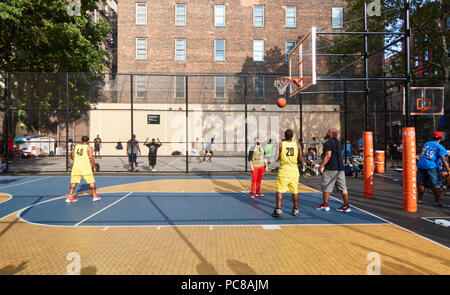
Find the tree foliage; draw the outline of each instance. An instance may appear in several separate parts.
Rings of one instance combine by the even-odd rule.
[[[101,46],[111,31],[109,24],[103,20],[94,21],[88,13],[97,8],[97,2],[93,0],[81,0],[81,16],[70,16],[67,11],[70,2],[63,0],[49,0],[43,1],[27,0],[0,1],[0,71],[9,73],[9,87],[11,106],[17,109],[18,119],[27,126],[30,131],[41,127],[54,128],[53,119],[61,120],[68,116],[73,120],[77,119],[89,109],[89,100],[96,98],[93,94],[101,89],[103,77],[102,73],[108,70],[107,65],[112,56]],[[57,74],[62,72],[85,73],[71,76],[67,88],[65,75]],[[69,113],[62,111],[67,110],[66,99],[66,90],[69,92]],[[36,72],[54,73],[52,74],[36,74]]]
[[[447,26],[448,10],[447,2],[443,0],[439,1],[433,0],[411,0],[410,9],[410,25],[412,33],[415,37],[415,42],[411,42],[411,64],[413,65],[415,60],[431,64],[433,69],[438,73],[430,75],[431,80],[443,82],[448,81],[449,61],[447,51],[447,45],[449,34]],[[369,35],[369,55],[384,54],[392,59],[390,73],[394,76],[401,76],[405,75],[404,68],[404,41],[399,35]],[[381,15],[368,17],[368,31],[377,32],[404,32],[404,0],[386,0],[382,2]],[[364,37],[360,35],[341,35],[334,39],[327,51],[331,53],[347,54],[364,52]],[[345,31],[364,32],[364,19],[363,10],[365,0],[347,0],[347,9],[345,15],[346,24]],[[330,61],[331,69],[336,70],[352,64],[349,68],[355,71],[358,65],[356,57],[334,57]],[[424,60],[425,50],[433,56],[428,61]],[[382,73],[383,67],[378,67],[378,73],[372,70],[372,74]],[[387,44],[391,45],[385,48]]]

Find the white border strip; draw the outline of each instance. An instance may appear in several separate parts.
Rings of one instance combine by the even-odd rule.
[[[93,217],[103,211],[110,207],[119,202],[123,199],[127,197],[133,193],[134,192],[130,192],[118,200],[109,205],[102,209],[91,215],[74,225],[76,227],[82,223]]]
[[[0,187],[0,190],[5,188],[14,187],[12,186],[17,186],[33,182],[49,178],[52,176],[46,176],[48,177],[44,177],[28,181],[20,183],[16,183],[16,184],[9,185],[2,187]]]

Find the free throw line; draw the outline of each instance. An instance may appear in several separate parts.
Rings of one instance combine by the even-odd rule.
[[[77,226],[91,218],[103,211],[110,207],[119,202],[123,199],[127,197],[133,193],[134,192],[130,192],[118,200],[109,205],[102,209],[91,215],[74,225],[75,226]]]

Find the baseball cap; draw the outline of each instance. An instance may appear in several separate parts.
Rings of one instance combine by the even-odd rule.
[[[435,138],[442,138],[442,132],[434,132],[432,137]]]

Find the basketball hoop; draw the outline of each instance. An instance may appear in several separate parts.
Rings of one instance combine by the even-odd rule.
[[[289,77],[279,77],[281,78],[276,78],[274,81],[274,85],[277,89],[279,93],[279,95],[283,95],[285,92],[287,88],[291,81],[291,78]]]
[[[282,95],[284,94],[289,84],[292,83],[297,86],[300,87],[301,85],[301,81],[304,80],[300,78],[288,77],[279,77],[274,80],[274,85],[278,90],[279,94]]]

